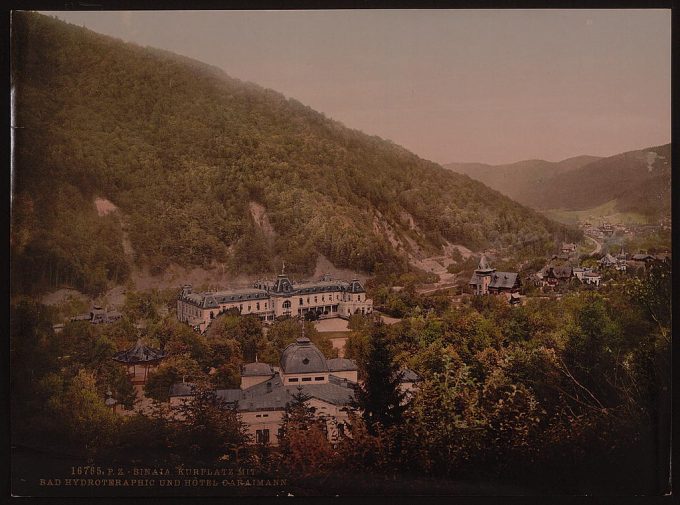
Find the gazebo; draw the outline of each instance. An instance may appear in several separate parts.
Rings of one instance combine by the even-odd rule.
[[[134,346],[127,350],[117,353],[112,359],[127,366],[129,375],[134,385],[144,384],[147,378],[149,369],[157,367],[161,360],[167,356],[166,352],[156,349],[144,345],[140,338]]]

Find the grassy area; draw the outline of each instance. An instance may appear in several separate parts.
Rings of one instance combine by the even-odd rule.
[[[351,331],[333,331],[329,332],[320,332],[321,335],[329,339],[340,338],[346,338],[350,336]]]
[[[575,225],[581,222],[588,221],[595,225],[604,220],[614,224],[647,224],[648,220],[644,215],[630,212],[619,212],[616,208],[616,198],[594,208],[579,210],[551,209],[542,211],[543,214],[554,220],[562,223]]]

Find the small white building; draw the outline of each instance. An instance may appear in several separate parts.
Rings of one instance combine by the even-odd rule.
[[[599,287],[601,280],[601,275],[599,272],[593,271],[589,271],[584,274],[583,278],[583,282],[590,285],[594,285],[598,287]]]

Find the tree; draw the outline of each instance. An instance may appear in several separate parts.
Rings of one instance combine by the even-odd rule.
[[[201,369],[198,363],[193,359],[186,355],[179,355],[166,358],[157,369],[149,373],[144,388],[145,396],[158,401],[168,401],[170,388],[174,383],[183,382],[187,382],[204,384],[208,382],[206,374]]]
[[[327,437],[324,420],[316,417],[316,409],[308,404],[310,397],[299,387],[298,392],[294,394],[292,400],[286,405],[279,438],[279,445],[283,455],[283,460],[288,470],[295,474],[305,476],[322,472],[330,467],[335,453]]]
[[[400,424],[404,409],[403,402],[404,396],[399,387],[402,375],[393,359],[392,352],[387,343],[386,336],[387,328],[384,323],[380,322],[374,325],[371,332],[370,347],[366,366],[364,383],[356,391],[356,405],[363,413],[363,417],[371,434],[375,434],[378,425],[385,428]]]
[[[455,363],[447,355],[444,359],[444,370],[440,373],[434,373],[432,377],[421,384],[406,414],[404,429],[407,435],[406,450],[412,460],[427,472],[446,474],[459,470],[482,450],[483,430],[487,424],[479,411],[480,393],[479,383],[472,374],[469,366],[461,363]]]
[[[67,387],[63,394],[52,398],[48,405],[48,411],[54,416],[53,420],[64,429],[62,435],[76,447],[80,447],[88,454],[92,455],[106,448],[112,443],[118,420],[111,410],[105,405],[103,397],[99,395],[96,386],[96,380],[93,374],[85,370],[80,370]]]
[[[178,446],[181,453],[195,463],[214,464],[230,454],[232,447],[243,447],[250,441],[244,424],[240,419],[234,407],[228,405],[212,391],[197,386],[192,400],[182,404],[178,409],[179,417],[184,420],[180,425],[178,436]]]

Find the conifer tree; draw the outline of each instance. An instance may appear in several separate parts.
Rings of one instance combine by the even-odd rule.
[[[404,408],[403,404],[404,394],[400,391],[399,386],[402,375],[394,361],[392,352],[388,345],[386,338],[386,325],[380,321],[373,327],[368,358],[366,365],[364,384],[356,390],[355,406],[363,412],[363,417],[370,433],[375,434],[378,423],[383,429],[398,425],[401,421]]]

